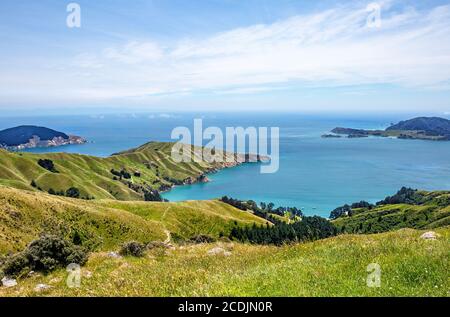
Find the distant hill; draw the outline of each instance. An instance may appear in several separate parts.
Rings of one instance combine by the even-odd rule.
[[[441,135],[450,136],[450,121],[444,118],[436,117],[419,117],[408,120],[400,122],[386,129],[386,131],[424,131],[430,135]]]
[[[31,139],[35,136],[39,137],[41,141],[48,141],[58,137],[65,139],[69,139],[69,137],[66,133],[56,131],[48,128],[36,126],[26,125],[16,127],[7,129],[0,131],[0,144],[3,144],[7,146],[16,146],[28,143],[30,139]]]
[[[349,138],[375,136],[386,137],[396,137],[402,139],[415,139],[439,141],[446,141],[450,140],[450,120],[444,118],[434,117],[418,117],[412,119],[400,122],[391,126],[384,130],[372,130],[356,129],[340,127],[335,128],[331,132],[337,135],[347,135]],[[326,138],[330,135],[323,135],[322,137]]]

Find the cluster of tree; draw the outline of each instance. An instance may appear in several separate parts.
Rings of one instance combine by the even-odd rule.
[[[282,216],[284,216],[288,214],[292,216],[293,217],[295,216],[302,217],[303,215],[302,211],[296,207],[281,207],[273,208],[276,206],[272,203],[267,204],[261,201],[260,205],[260,209],[269,213],[276,214]]]
[[[426,198],[424,194],[415,189],[404,187],[402,187],[395,195],[386,197],[385,199],[378,202],[374,205],[369,203],[365,201],[361,201],[350,205],[346,204],[333,210],[330,214],[330,219],[336,219],[340,217],[346,216],[350,216],[354,215],[354,209],[362,208],[370,211],[373,207],[380,206],[391,204],[404,204],[419,205],[424,203]]]
[[[86,196],[81,196],[81,193],[79,189],[75,187],[71,187],[66,190],[67,191],[61,190],[57,191],[52,188],[51,187],[48,191],[49,194],[59,196],[63,196],[71,198],[81,199],[88,200],[92,200],[96,198],[88,195]]]
[[[351,207],[348,204],[344,204],[346,205],[337,208],[332,211],[331,212],[329,218],[333,220],[339,218],[343,216],[352,216],[352,211]]]
[[[147,201],[167,202],[168,200],[163,199],[158,191],[153,189],[144,189],[144,200]]]
[[[53,161],[48,159],[39,159],[38,161],[38,165],[47,170],[53,173],[58,173],[58,172],[55,167]]]
[[[327,238],[337,234],[337,229],[331,222],[323,218],[316,216],[311,217],[303,217],[301,221],[296,222],[289,224],[283,222],[279,222],[272,226],[268,224],[260,226],[255,224],[251,227],[234,227],[230,233],[230,239],[257,244],[267,244],[282,245],[287,243],[309,241]]]
[[[131,179],[131,174],[127,171],[124,169],[120,170],[122,171],[117,171],[113,169],[111,169],[111,173],[120,179],[124,178],[127,179]]]
[[[395,195],[386,197],[384,200],[377,202],[377,205],[398,204],[407,204],[418,205],[423,203],[424,195],[417,190],[412,188],[402,187]]]
[[[66,190],[67,191],[61,190],[57,191],[52,188],[51,187],[48,191],[49,194],[53,195],[70,197],[71,198],[80,198],[89,200],[95,198],[89,196],[85,197],[81,197],[81,194],[79,189],[75,187],[71,187]],[[42,187],[38,186],[35,180],[32,180],[30,185],[34,188],[36,188],[41,191],[42,191]]]
[[[268,220],[273,223],[277,223],[281,221],[272,215],[286,216],[289,215],[291,219],[296,219],[296,217],[303,217],[303,214],[301,210],[295,207],[281,207],[273,208],[275,207],[274,203],[267,203],[261,202],[259,206],[256,202],[252,200],[244,201],[225,196],[221,198],[221,201],[242,210],[250,210],[254,212],[254,214],[258,216]]]

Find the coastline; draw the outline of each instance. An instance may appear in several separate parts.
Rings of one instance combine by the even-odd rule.
[[[38,137],[35,136],[26,143],[13,146],[3,145],[0,144],[0,148],[9,151],[15,152],[29,149],[42,148],[53,148],[60,147],[66,145],[79,145],[84,144],[88,142],[85,138],[78,136],[72,135],[68,135],[68,138],[56,137],[50,140],[42,140]]]

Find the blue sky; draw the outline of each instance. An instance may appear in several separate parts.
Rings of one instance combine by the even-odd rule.
[[[44,109],[57,112],[62,109],[106,109],[160,111],[216,111],[255,110],[315,112],[369,112],[388,111],[450,114],[450,3],[446,1],[421,1],[389,0],[379,1],[381,23],[379,27],[368,27],[368,1],[232,0],[117,0],[73,1],[81,6],[81,28],[68,28],[66,6],[72,1],[54,0],[1,0],[0,6],[0,109],[4,112],[15,112],[24,109]]]

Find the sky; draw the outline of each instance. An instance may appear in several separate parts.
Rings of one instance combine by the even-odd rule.
[[[417,112],[450,115],[450,1],[395,0],[367,1],[235,0],[85,0],[72,1],[57,0],[0,0],[0,112],[12,114],[24,111],[49,111],[53,112],[104,109],[156,111],[260,111],[336,112]],[[74,1],[80,7],[80,27],[69,28],[67,6]]]

